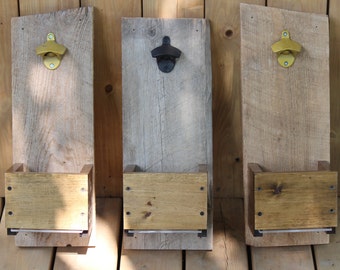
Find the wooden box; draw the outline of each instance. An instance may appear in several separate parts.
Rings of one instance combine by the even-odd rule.
[[[93,198],[92,165],[85,165],[79,174],[61,173],[45,173],[23,172],[23,164],[15,164],[11,169],[6,172],[5,177],[6,213],[5,226],[13,232],[17,230],[24,231],[37,231],[41,230],[53,232],[61,232],[88,233],[91,229],[91,223]]]
[[[329,171],[288,172],[263,172],[258,164],[249,164],[250,173],[253,178],[254,191],[252,218],[250,215],[249,219],[253,220],[253,230],[255,235],[260,235],[263,233],[270,233],[302,231],[333,231],[337,224],[337,172]]]
[[[123,193],[124,203],[124,230],[130,230],[207,230],[207,172],[189,173],[156,173],[134,172],[124,172],[124,189]]]

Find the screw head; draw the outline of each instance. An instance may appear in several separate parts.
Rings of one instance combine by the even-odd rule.
[[[285,61],[284,64],[286,66],[288,66],[289,62],[288,64],[288,61]]]
[[[49,65],[50,68],[54,68],[55,66],[55,64],[51,63]]]
[[[286,37],[288,34],[285,30],[283,33],[283,37],[284,35]]]
[[[49,33],[47,37],[49,40],[53,40],[54,39],[54,35],[51,33]]]

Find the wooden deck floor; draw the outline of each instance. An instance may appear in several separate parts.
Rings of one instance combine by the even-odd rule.
[[[21,248],[15,247],[13,237],[7,236],[3,220],[0,224],[0,269],[18,270],[25,269],[102,269],[143,270],[204,270],[218,270],[227,269],[244,270],[248,269],[261,270],[272,269],[279,270],[284,269],[305,270],[316,269],[320,270],[333,269],[340,269],[340,233],[331,236],[331,241],[330,245],[265,248],[248,247],[244,244],[243,227],[243,199],[215,199],[214,212],[215,217],[214,224],[214,250],[206,252],[200,251],[149,251],[121,250],[121,217],[122,201],[118,198],[98,198],[97,203],[97,248]],[[4,204],[0,203],[1,209]]]

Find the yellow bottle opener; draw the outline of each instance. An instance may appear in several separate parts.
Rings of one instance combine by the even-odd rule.
[[[301,52],[301,45],[298,43],[290,39],[290,34],[287,30],[283,30],[281,36],[281,40],[275,43],[271,46],[273,52],[277,54],[278,58],[278,61],[281,66],[287,68],[293,65],[294,64],[296,55],[300,52]]]
[[[67,49],[62,45],[55,42],[56,39],[54,34],[52,33],[48,33],[46,42],[36,48],[36,54],[42,56],[45,67],[51,70],[58,68],[61,62],[62,58],[65,53]]]

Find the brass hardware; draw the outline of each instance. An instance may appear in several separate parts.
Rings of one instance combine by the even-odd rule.
[[[296,55],[300,52],[301,52],[301,45],[298,43],[290,39],[290,34],[287,30],[283,30],[285,31],[282,31],[281,40],[275,43],[271,46],[273,52],[277,54],[278,57],[278,61],[281,66],[287,68],[293,65],[294,64]]]
[[[48,33],[47,36],[47,41],[43,44],[36,48],[36,54],[42,56],[45,67],[51,70],[58,68],[61,62],[62,58],[65,53],[67,49],[62,45],[55,42],[56,39],[54,34],[52,33]]]

